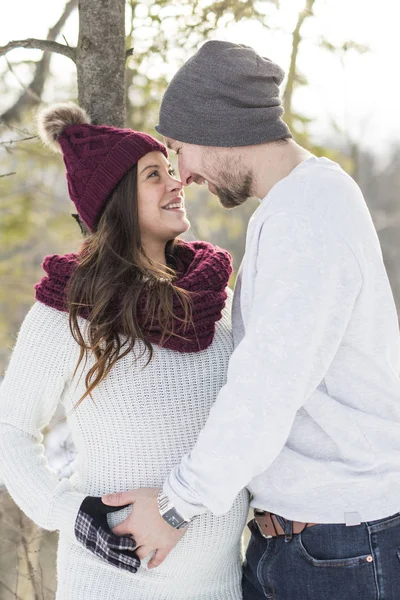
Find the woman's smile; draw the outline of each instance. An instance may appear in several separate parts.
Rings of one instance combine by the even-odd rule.
[[[172,199],[169,203],[161,207],[164,210],[181,213],[186,213],[186,210],[184,204],[184,199],[180,197],[175,197],[177,198]]]

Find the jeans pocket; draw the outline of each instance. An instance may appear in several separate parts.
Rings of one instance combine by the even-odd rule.
[[[311,527],[296,536],[296,541],[301,556],[311,565],[318,568],[336,568],[353,567],[371,564],[373,560],[369,545],[368,538],[364,531],[344,529],[345,526],[325,525]]]

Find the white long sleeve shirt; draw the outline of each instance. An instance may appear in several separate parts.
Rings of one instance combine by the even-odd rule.
[[[365,521],[383,518],[400,510],[400,351],[398,319],[377,236],[370,215],[358,186],[337,164],[325,158],[311,157],[298,166],[269,192],[249,222],[245,254],[235,292],[233,318],[235,349],[229,363],[227,383],[221,390],[195,446],[171,472],[164,485],[164,490],[181,513],[189,517],[209,510],[216,514],[226,513],[241,487],[247,486],[252,494],[252,506],[303,522],[336,523]]]

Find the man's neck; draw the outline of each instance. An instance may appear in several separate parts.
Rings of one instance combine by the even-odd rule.
[[[254,185],[253,192],[256,197],[263,199],[269,192],[275,184],[290,174],[292,170],[305,160],[311,157],[311,153],[299,145],[291,139],[283,143],[271,143],[250,147],[249,159],[254,177]]]

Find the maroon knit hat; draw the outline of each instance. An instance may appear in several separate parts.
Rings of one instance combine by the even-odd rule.
[[[113,190],[130,168],[149,152],[158,151],[168,157],[167,149],[162,143],[146,133],[106,126],[92,125],[85,111],[73,103],[58,103],[39,113],[38,120],[39,135],[43,142],[56,152],[62,151],[65,165],[70,197],[75,205],[80,217],[92,232],[95,227],[102,211]]]

